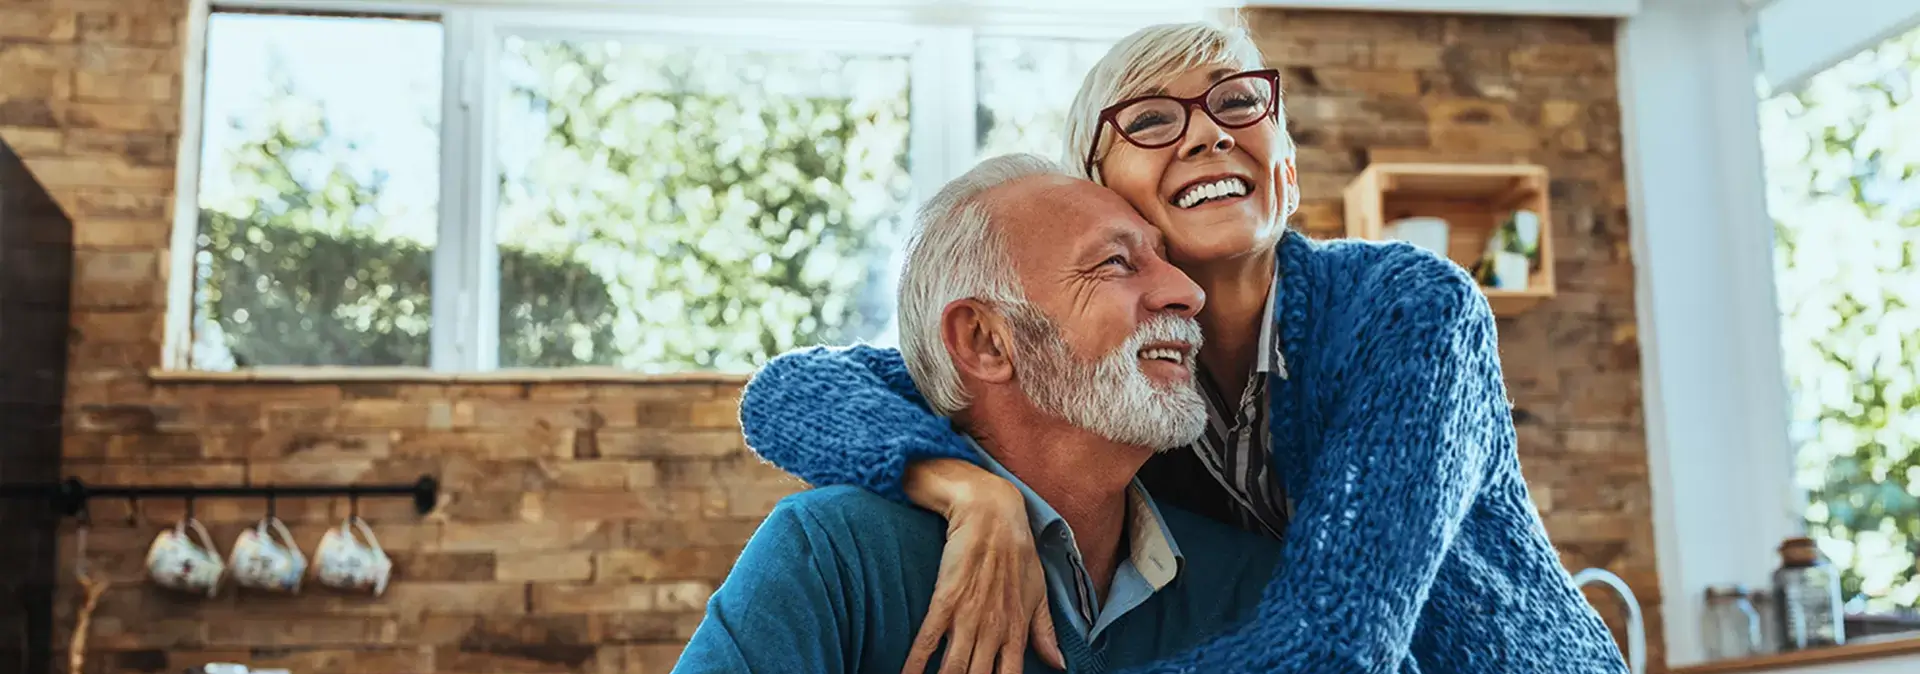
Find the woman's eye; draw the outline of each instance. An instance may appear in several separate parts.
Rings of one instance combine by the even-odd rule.
[[[1252,107],[1259,105],[1260,102],[1257,96],[1246,94],[1240,94],[1231,96],[1222,102],[1224,107],[1230,109]]]
[[[1158,113],[1146,113],[1135,117],[1126,124],[1125,131],[1130,134],[1136,134],[1170,122],[1162,115]]]

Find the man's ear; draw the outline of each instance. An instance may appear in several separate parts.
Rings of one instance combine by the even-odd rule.
[[[1009,339],[1005,321],[986,304],[974,299],[961,299],[948,304],[941,316],[941,332],[942,340],[956,369],[965,377],[995,384],[1005,383],[1012,380],[1014,373]]]

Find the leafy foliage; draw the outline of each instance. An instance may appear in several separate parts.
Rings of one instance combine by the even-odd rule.
[[[196,345],[216,344],[196,347],[196,367],[218,367],[209,361],[230,358],[229,366],[294,365],[361,365],[426,366],[431,315],[431,248],[418,242],[386,236],[390,214],[380,207],[386,182],[384,174],[359,175],[331,149],[329,124],[319,105],[296,96],[290,84],[281,81],[258,135],[242,142],[227,154],[230,199],[201,205],[196,258]]]
[[[245,197],[201,208],[197,258],[196,326],[219,341],[212,358],[198,354],[195,366],[208,367],[207,360],[232,359],[228,366],[291,365],[367,365],[426,366],[428,360],[433,249],[422,242],[390,235],[392,213],[381,207],[387,182],[381,174],[362,177],[330,147],[330,133],[323,112],[282,85],[262,136],[244,142],[228,156],[233,181]],[[582,333],[602,353],[611,354],[611,325],[593,319],[613,304],[607,285],[583,265],[556,255],[503,246],[499,251],[503,269],[502,304],[524,333]],[[517,343],[502,343],[516,361],[533,365],[573,364]]]
[[[524,324],[515,307],[502,307],[502,365],[603,361],[642,371],[717,370],[745,371],[794,346],[871,339],[883,331],[893,315],[891,252],[911,181],[906,167],[908,62],[905,57],[627,44],[615,41],[508,40],[503,61],[508,88],[502,124],[507,134],[500,176],[500,241],[574,260],[596,274],[577,281],[607,286],[613,303],[576,309],[576,319],[611,329],[611,343],[581,343],[596,330],[552,331]],[[501,283],[527,286],[518,269],[505,268]]]
[[[891,255],[907,190],[907,60],[903,57],[627,45],[617,42],[536,42],[510,39],[503,66],[509,85],[502,106],[499,188],[500,364],[509,367],[608,365],[644,371],[748,370],[772,355],[799,345],[873,339],[885,331],[893,313]],[[402,218],[435,217],[388,208],[386,176],[363,170],[363,153],[333,137],[324,110],[281,82],[259,131],[222,157],[233,185],[221,203],[203,204],[196,271],[196,364],[201,367],[262,365],[426,365],[430,341],[432,244],[394,234],[433,230]]]
[[[1920,179],[1920,104],[1912,96],[1920,80],[1920,31],[1895,38],[1817,76],[1806,90],[1765,101],[1762,111],[1770,205],[1776,220],[1776,271],[1786,369],[1794,399],[1799,481],[1807,494],[1806,521],[1824,552],[1844,568],[1844,592],[1869,610],[1920,606],[1920,454],[1920,300]]]

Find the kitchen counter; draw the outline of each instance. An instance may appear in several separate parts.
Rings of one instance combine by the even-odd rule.
[[[1740,674],[1766,672],[1781,674],[1910,674],[1920,671],[1920,634],[1903,634],[1855,640],[1842,646],[1707,663],[1670,669],[1670,674]]]

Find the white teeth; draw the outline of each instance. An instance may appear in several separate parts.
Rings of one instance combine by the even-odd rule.
[[[1184,362],[1184,354],[1179,349],[1159,348],[1157,349],[1146,349],[1141,351],[1140,355],[1143,359],[1154,360],[1163,360],[1179,364]]]
[[[1229,177],[1208,183],[1191,186],[1173,198],[1173,204],[1180,208],[1191,208],[1206,201],[1231,196],[1244,196],[1250,192],[1250,187],[1245,180],[1237,177]]]

